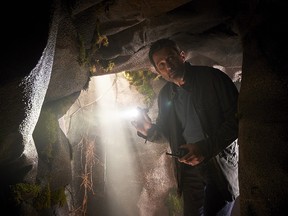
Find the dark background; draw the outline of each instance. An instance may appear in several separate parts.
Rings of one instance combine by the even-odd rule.
[[[19,75],[22,77],[26,76],[37,64],[47,43],[50,23],[50,19],[52,15],[52,0],[36,1],[38,0],[31,0],[27,1],[8,1],[6,2],[1,14],[2,40],[2,51],[0,67],[1,79],[1,84],[5,83],[10,80]]]

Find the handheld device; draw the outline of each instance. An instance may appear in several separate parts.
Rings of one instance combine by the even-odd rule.
[[[166,155],[171,156],[175,158],[180,158],[187,154],[189,152],[185,149],[179,149],[176,153],[172,153],[166,152]]]

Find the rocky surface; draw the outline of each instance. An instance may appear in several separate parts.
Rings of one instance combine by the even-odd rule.
[[[91,140],[105,142],[98,127],[92,128],[100,132],[94,137],[83,136],[88,129],[88,124],[80,124],[80,129],[73,125],[70,133],[58,125],[67,113],[76,116],[87,107],[78,97],[93,85],[91,79],[107,74],[117,74],[123,71],[153,70],[148,61],[147,54],[150,43],[162,37],[173,38],[187,54],[187,58],[191,63],[218,67],[230,76],[240,90],[239,107],[240,130],[239,134],[241,178],[241,206],[244,216],[258,212],[260,216],[273,215],[287,215],[284,209],[287,202],[287,157],[287,130],[284,129],[287,122],[287,65],[285,57],[287,32],[278,24],[287,18],[282,1],[240,1],[216,0],[194,1],[180,0],[175,1],[147,0],[126,1],[122,0],[102,0],[66,1],[57,0],[44,2],[30,1],[25,3],[11,2],[4,7],[13,12],[14,20],[3,16],[3,56],[1,62],[1,84],[0,91],[1,101],[0,160],[1,184],[0,197],[1,209],[5,209],[13,215],[64,215],[81,213],[77,211],[71,212],[73,202],[81,205],[84,191],[74,191],[83,182],[78,178],[83,168],[77,161],[84,161],[77,145]],[[146,171],[153,181],[157,181],[153,175],[153,164],[146,164]],[[159,154],[158,150],[153,154],[161,165],[169,166]],[[89,198],[102,204],[102,197]],[[141,189],[151,187],[141,180]],[[81,208],[82,214],[96,211]],[[73,124],[78,124],[83,116],[79,115]],[[274,159],[267,165],[267,159],[270,154]],[[104,173],[100,163],[97,173]],[[145,204],[147,197],[142,198],[140,203]],[[272,181],[274,186],[269,190]],[[164,194],[159,190],[159,196]]]

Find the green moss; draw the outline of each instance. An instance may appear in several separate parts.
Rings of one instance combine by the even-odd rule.
[[[114,68],[115,64],[111,61],[110,60],[108,61],[100,60],[102,61],[98,61],[100,66],[106,73],[109,72]]]
[[[183,213],[183,202],[181,198],[181,197],[178,196],[176,189],[171,189],[169,192],[169,193],[166,200],[165,201],[166,205],[168,208],[169,212],[169,216],[173,216],[182,215]]]
[[[129,81],[130,85],[132,85],[136,87],[137,91],[141,94],[145,96],[144,101],[144,103],[148,106],[146,107],[151,107],[155,98],[156,95],[151,84],[151,82],[157,78],[157,75],[150,71],[146,70],[141,70],[137,71],[125,71],[124,73],[124,77]]]
[[[49,208],[51,205],[51,197],[50,184],[48,183],[43,189],[39,195],[38,195],[34,201],[34,207],[39,210],[45,208]]]
[[[31,202],[34,207],[39,210],[46,208],[50,208],[53,205],[57,205],[63,206],[66,202],[65,187],[63,187],[57,190],[53,191],[51,191],[49,182],[44,188],[39,187],[41,185],[22,183],[21,183],[11,186],[10,186],[14,199],[17,204],[19,204],[23,202]]]
[[[40,192],[41,189],[39,185],[24,183],[20,183],[15,185],[10,186],[10,188],[13,194],[14,200],[19,204],[24,201],[28,199],[32,199],[38,196]]]
[[[61,206],[62,206],[66,203],[67,199],[66,201],[65,188],[63,187],[55,191],[51,192],[51,201],[52,205],[56,205],[57,204]]]
[[[50,186],[50,184],[47,184],[35,200],[34,203],[34,207],[39,210],[46,208],[49,208],[54,205],[58,205],[63,206],[66,202],[65,187],[63,187],[57,190],[53,191],[51,191]]]
[[[109,45],[109,41],[107,36],[101,34],[99,28],[100,24],[100,20],[97,20],[95,29],[95,33],[91,42],[91,48],[87,49],[86,48],[84,41],[79,33],[77,36],[79,47],[79,54],[78,61],[81,66],[87,66],[89,69],[90,76],[94,76],[97,72],[97,67],[101,68],[105,72],[109,72],[114,68],[115,64],[115,63],[110,60],[107,60],[99,59],[99,55],[96,54],[99,52],[100,47],[106,47]]]

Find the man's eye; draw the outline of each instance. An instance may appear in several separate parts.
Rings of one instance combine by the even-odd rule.
[[[170,55],[172,56],[168,56],[167,61],[170,62],[177,58],[177,56],[175,55]]]
[[[159,65],[158,63],[158,69],[162,70],[163,69],[165,68],[165,64],[164,63],[160,63]]]

